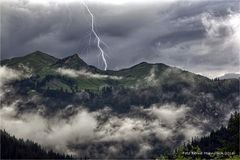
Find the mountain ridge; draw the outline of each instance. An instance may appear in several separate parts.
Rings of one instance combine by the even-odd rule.
[[[78,69],[87,68],[88,64],[81,59],[78,54],[74,54],[70,56],[68,56],[66,57],[57,61],[57,62],[51,65],[54,67],[64,67],[74,69]]]
[[[29,57],[38,56],[43,56],[41,57],[47,56],[52,58],[55,59],[55,62],[50,65],[54,65],[53,66],[58,64],[59,63],[68,63],[72,61],[77,61],[84,66],[88,66],[95,67],[91,65],[89,65],[83,60],[80,57],[77,53],[73,54],[69,56],[67,56],[63,58],[57,58],[53,56],[43,52],[37,50],[31,53],[27,54],[23,56],[15,57],[8,59],[4,59],[0,61],[2,66],[3,65],[7,64],[11,61],[17,59],[21,60],[21,59]],[[169,67],[171,67],[167,65],[162,63],[150,63],[143,61],[127,68],[123,68],[118,70],[107,70],[106,73],[107,71],[114,72],[123,71],[125,70],[134,68],[139,66],[146,65],[164,65]],[[99,69],[97,70],[102,70],[100,69]],[[104,71],[103,69],[102,71]]]
[[[37,71],[46,66],[50,65],[58,60],[59,59],[46,53],[40,52],[41,51],[36,51],[21,57],[16,57],[9,59],[2,60],[0,61],[1,65],[5,65],[9,67],[16,68],[14,69],[19,69],[21,65],[27,66],[35,71]]]
[[[202,81],[211,81],[208,78],[200,75],[161,63],[153,63],[142,62],[132,66],[128,68],[121,69],[116,71],[114,70],[109,70],[105,71],[97,68],[94,66],[89,65],[80,58],[78,54],[74,54],[61,59],[51,56],[45,53],[38,51],[34,52],[22,57],[18,57],[17,59],[11,59],[0,64],[5,65],[14,69],[18,69],[23,70],[25,65],[31,69],[33,66],[32,74],[40,77],[39,81],[46,79],[46,83],[44,83],[42,87],[46,89],[49,88],[59,89],[64,88],[69,91],[76,86],[80,89],[89,89],[98,90],[101,86],[110,85],[129,87],[137,87],[160,86],[168,83],[173,84],[178,83],[189,84],[186,86],[192,86],[196,83],[200,83]],[[73,84],[71,84],[59,77],[59,75],[71,80]]]
[[[32,66],[34,66],[39,63],[42,62],[41,58],[43,58],[43,60],[47,60],[47,63],[44,63],[37,65],[36,69],[33,68],[34,71],[38,71],[45,67],[48,66],[56,68],[67,68],[72,69],[79,70],[83,69],[94,73],[107,74],[109,75],[116,74],[120,76],[125,74],[128,76],[133,73],[132,72],[126,73],[130,70],[133,70],[134,72],[137,70],[141,70],[141,68],[149,68],[145,70],[149,72],[152,67],[156,66],[164,68],[175,68],[179,70],[185,71],[179,68],[170,66],[163,63],[151,63],[143,61],[127,68],[123,68],[118,70],[107,70],[105,71],[91,65],[89,65],[83,60],[80,57],[77,53],[74,54],[60,59],[43,52],[39,51],[36,51],[20,57],[13,57],[15,58],[1,60],[1,65],[5,65],[9,67],[18,68],[16,65],[22,64],[24,65],[28,64],[27,65],[27,67],[31,67],[31,63],[27,64],[29,62],[24,62],[26,61],[30,58],[36,58],[36,64]],[[188,72],[197,75],[199,74],[197,74],[187,71],[186,72]],[[198,76],[201,76],[207,78],[207,77],[200,75]],[[138,74],[142,74],[144,73],[140,73]]]

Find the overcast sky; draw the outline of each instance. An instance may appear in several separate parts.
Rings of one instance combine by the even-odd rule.
[[[218,76],[230,72],[239,72],[240,40],[240,5],[238,0],[228,0],[216,1],[212,0],[204,1],[191,0],[187,1],[175,0],[149,0],[146,2],[142,0],[85,0],[85,2],[95,16],[95,28],[101,39],[107,46],[102,45],[105,52],[108,65],[108,69],[119,69],[128,67],[143,61],[154,63],[159,62],[174,66],[210,77]],[[1,58],[3,59],[25,55],[37,50],[50,54],[59,58],[65,57],[73,54],[78,53],[86,62],[102,69],[104,67],[97,48],[96,39],[91,32],[91,18],[81,1],[73,0],[66,2],[54,0],[1,0]]]

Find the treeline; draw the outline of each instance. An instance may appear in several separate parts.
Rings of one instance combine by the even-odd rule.
[[[0,144],[1,150],[1,159],[73,159],[73,157],[68,155],[65,155],[53,152],[52,150],[47,151],[45,150],[38,144],[28,140],[18,139],[13,136],[12,136],[9,134],[4,130],[0,130],[1,138]]]
[[[36,91],[37,94],[41,94],[45,99],[39,104],[46,104],[51,108],[63,108],[69,104],[86,106],[91,110],[101,109],[101,107],[108,106],[116,112],[129,112],[132,106],[143,106],[148,107],[154,104],[162,105],[168,103],[175,103],[179,105],[185,105],[193,107],[196,111],[202,110],[202,113],[206,114],[213,112],[218,112],[219,117],[223,116],[224,110],[237,108],[239,104],[237,98],[239,95],[239,79],[223,80],[219,81],[215,80],[206,80],[204,79],[198,80],[196,84],[186,80],[179,81],[178,79],[161,82],[158,86],[149,86],[145,88],[130,88],[123,85],[118,85],[111,82],[107,82],[111,85],[104,85],[95,90],[83,89],[77,84],[76,80],[60,75],[49,75],[42,79],[37,76],[22,80],[17,81],[13,83],[14,88],[19,96],[29,96],[30,91]],[[57,80],[67,86],[59,86],[55,88],[48,87],[46,84],[52,80]],[[215,108],[221,108],[222,110],[215,111]],[[230,107],[220,107],[226,105]],[[14,94],[10,93],[9,97]]]
[[[239,131],[240,127],[240,114],[236,112],[232,114],[227,126],[228,127],[222,127],[216,131],[212,131],[209,136],[206,136],[199,139],[198,138],[194,139],[193,139],[191,143],[185,144],[177,149],[174,155],[160,157],[166,159],[220,159],[240,159],[239,146],[239,139],[240,135]]]
[[[52,74],[41,77],[37,75],[21,80],[14,81],[10,84],[15,89],[5,94],[4,103],[10,103],[18,99],[17,97],[28,99],[33,95],[39,95],[38,102],[32,102],[26,101],[22,102],[22,108],[35,109],[38,104],[41,104],[47,106],[48,113],[53,113],[59,109],[62,109],[71,104],[77,107],[80,106],[84,106],[90,110],[93,111],[104,108],[106,106],[110,107],[114,112],[123,113],[127,113],[131,110],[132,106],[143,106],[147,108],[154,104],[163,105],[170,103],[189,106],[191,107],[193,113],[199,113],[199,110],[204,115],[208,115],[210,119],[214,119],[213,125],[218,124],[219,119],[221,119],[228,110],[233,110],[238,108],[239,104],[238,98],[239,96],[239,79],[223,80],[210,80],[206,78],[200,78],[197,80],[178,78],[170,76],[169,78],[160,81],[159,85],[155,86],[149,86],[132,88],[126,85],[122,82],[118,84],[116,81],[107,80],[107,84],[103,85],[104,83],[98,87],[98,84],[91,83],[95,89],[91,89],[84,87],[86,80],[79,81],[76,79],[65,76]],[[51,85],[48,82],[56,82]],[[210,113],[217,113],[213,115]]]
[[[39,92],[43,92],[50,89],[46,84],[51,81],[54,80],[58,80],[68,86],[68,88],[65,88],[65,89],[59,86],[58,87],[56,90],[60,91],[58,92],[74,93],[78,91],[79,91],[76,80],[72,78],[60,75],[48,75],[43,78],[42,78],[38,75],[27,78],[21,80],[17,80],[11,84],[20,89],[19,91],[26,94],[29,90],[36,90]]]

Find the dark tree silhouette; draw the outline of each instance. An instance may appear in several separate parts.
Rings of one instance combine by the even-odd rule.
[[[0,130],[1,138],[1,146],[0,144],[1,150],[1,159],[72,159],[74,158],[68,155],[65,155],[53,152],[52,150],[47,151],[45,150],[38,144],[28,140],[24,141],[23,139],[18,139],[13,136],[12,136],[5,131],[4,130]]]

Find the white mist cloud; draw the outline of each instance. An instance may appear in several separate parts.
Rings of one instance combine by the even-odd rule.
[[[145,79],[149,85],[156,85],[160,82],[159,81],[156,76],[155,71],[156,73],[156,69],[154,66],[150,71],[149,76],[145,77]]]
[[[3,98],[5,93],[10,91],[12,88],[8,86],[4,86],[7,84],[16,80],[22,79],[28,77],[32,76],[31,75],[31,70],[27,67],[23,65],[21,65],[17,66],[23,70],[18,70],[12,69],[6,66],[0,66],[0,99],[2,99]]]
[[[181,131],[185,137],[186,139],[191,140],[191,138],[200,137],[202,136],[202,130],[196,126],[189,124],[184,124],[184,126],[181,130]]]
[[[99,133],[100,137],[103,137],[99,140],[104,141],[133,141],[138,142],[143,141],[147,138],[152,135],[150,134],[155,134],[159,140],[165,140],[173,138],[177,134],[185,134],[184,128],[185,129],[190,126],[183,124],[177,124],[177,121],[184,119],[187,114],[190,110],[190,108],[183,105],[181,106],[177,106],[173,104],[169,104],[161,106],[157,105],[153,105],[147,109],[140,108],[137,112],[143,113],[147,116],[151,117],[151,119],[144,117],[138,118],[140,117],[117,116],[110,116],[107,122],[100,128]],[[175,129],[177,125],[182,126],[182,130],[177,131],[176,133]],[[197,136],[193,134],[196,132],[191,132],[193,136]],[[186,139],[192,138],[186,136]],[[195,128],[192,126],[192,131]]]
[[[18,71],[5,66],[0,66],[0,99],[2,99],[3,98],[5,93],[11,90],[10,89],[9,87],[5,87],[4,85],[15,80],[23,78],[25,75],[22,73]]]
[[[202,70],[203,67],[196,68],[195,71],[196,72],[211,78],[215,78],[228,73],[239,73],[240,43],[240,13],[231,13],[231,10],[229,10],[229,14],[224,17],[216,17],[209,13],[205,13],[201,15],[201,21],[204,28],[206,32],[206,38],[200,44],[202,45],[198,49],[199,56],[199,61],[196,60],[196,62],[207,62],[206,64],[207,70]],[[219,71],[219,65],[226,66]],[[214,64],[217,66],[210,66]],[[227,63],[225,62],[230,61]]]
[[[164,123],[176,123],[176,121],[185,116],[188,111],[190,111],[190,108],[186,107],[187,106],[182,106],[178,107],[174,105],[168,104],[166,105],[160,106],[154,105],[149,109],[148,110],[151,114],[155,116],[159,119]]]
[[[76,70],[63,68],[59,68],[55,71],[58,73],[62,75],[63,75],[75,78],[78,77],[96,78],[99,79],[108,79],[106,78],[118,80],[122,78],[121,77],[115,76],[104,75],[95,73],[94,74],[90,72],[88,72],[84,70]]]
[[[108,121],[104,124],[99,133],[102,138],[99,140],[104,141],[135,141],[139,140],[139,138],[147,134],[145,133],[149,131],[144,129],[146,129],[146,127],[147,123],[142,119],[126,117],[120,117],[112,116],[114,117],[110,117]]]
[[[227,38],[234,39],[230,42],[233,43],[240,44],[240,14],[229,14],[228,16],[224,17],[217,17],[219,18],[213,17],[211,14],[207,13],[206,13],[202,15],[202,23],[204,26],[207,33],[208,37],[213,39],[216,38]],[[228,41],[227,43],[229,43]]]
[[[144,117],[134,117],[126,115],[115,115],[108,108],[94,112],[90,112],[85,109],[79,108],[75,110],[75,114],[64,119],[61,115],[67,110],[60,111],[56,114],[48,118],[41,115],[38,112],[18,113],[17,104],[19,100],[9,105],[2,106],[0,110],[1,121],[0,128],[3,129],[17,137],[32,140],[48,148],[54,149],[55,151],[73,154],[80,153],[68,147],[70,145],[85,144],[90,147],[95,143],[102,143],[115,142],[119,143],[123,142],[128,143],[139,144],[140,149],[138,154],[144,154],[153,147],[149,144],[148,139],[154,135],[161,141],[168,141],[175,136],[179,134],[184,134],[187,139],[191,138],[191,137],[200,135],[200,131],[195,127],[188,124],[179,124],[183,128],[177,132],[174,130],[177,126],[176,120],[183,119],[189,110],[189,108],[182,106],[178,107],[173,105],[158,106],[154,105],[148,109],[139,108],[139,112],[144,114]],[[111,145],[109,149],[118,153],[119,151],[117,146]],[[106,121],[102,121],[101,119],[106,119]],[[66,109],[70,108],[68,105]],[[149,115],[151,118],[147,118]]]
[[[21,73],[15,70],[9,68],[5,66],[1,66],[0,69],[0,86],[1,88],[4,84],[9,82],[13,80],[19,79],[21,77]]]
[[[82,143],[94,138],[94,130],[97,126],[97,122],[93,114],[88,112],[85,110],[79,110],[76,115],[73,116],[68,119],[60,118],[62,117],[55,116],[51,118],[46,118],[37,113],[23,113],[17,116],[16,103],[9,106],[5,106],[0,109],[1,121],[0,128],[5,130],[10,133],[13,134],[17,137],[32,140],[48,148],[51,148],[59,152],[72,153],[67,146],[69,144],[77,144]]]

